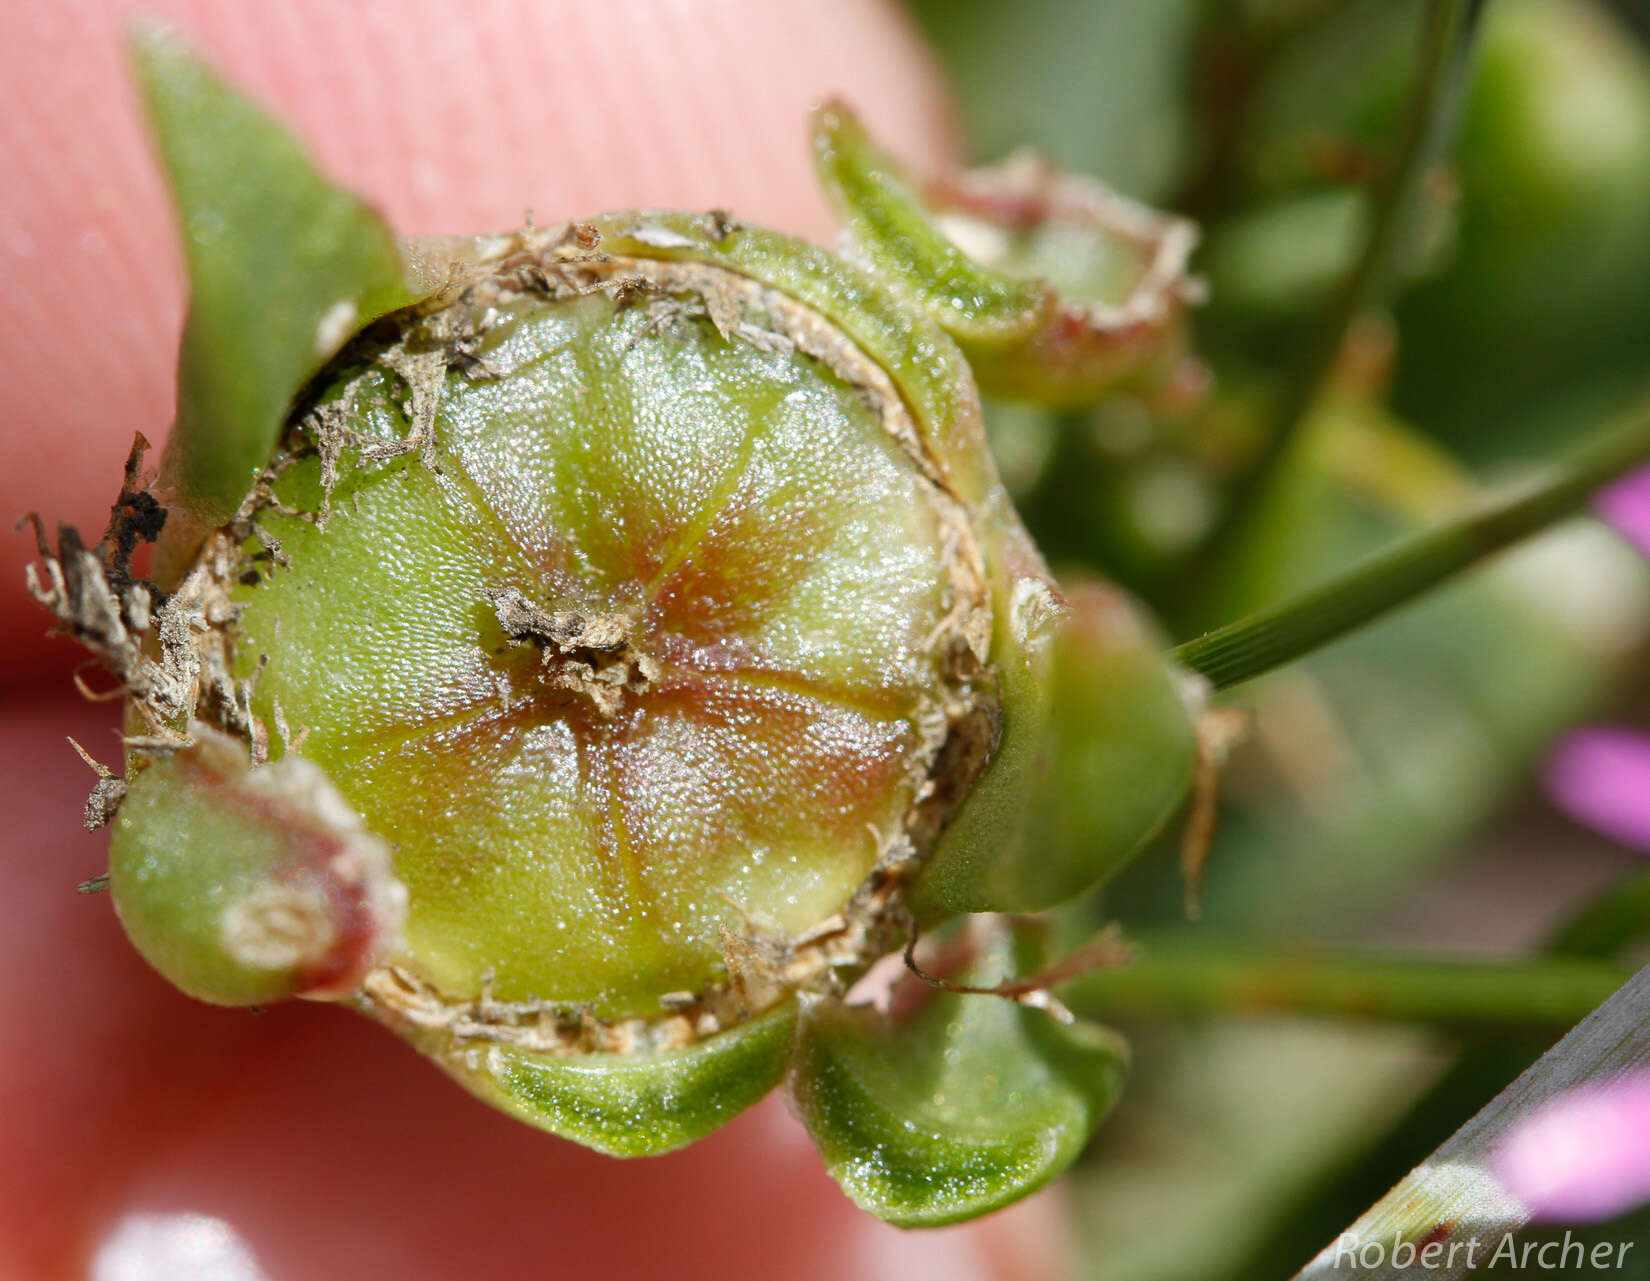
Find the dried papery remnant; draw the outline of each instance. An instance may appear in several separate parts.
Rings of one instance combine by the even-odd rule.
[[[289,460],[280,455],[257,477],[231,520],[202,539],[193,559],[169,590],[133,571],[133,555],[139,545],[156,541],[166,528],[167,512],[143,485],[140,472],[149,444],[138,434],[126,462],[124,483],[102,539],[89,549],[76,528],[60,527],[54,549],[37,517],[31,515],[40,563],[27,567],[27,585],[34,598],[54,616],[57,629],[79,641],[115,677],[126,700],[129,748],[137,752],[164,751],[189,742],[187,727],[199,713],[250,740],[254,764],[267,760],[268,726],[251,713],[249,698],[261,661],[243,676],[232,675],[233,625],[239,613],[229,594],[235,579],[256,575],[260,565],[277,563],[284,556],[278,543],[257,525],[255,514],[276,503],[269,481]],[[100,777],[86,808],[87,826],[96,830],[114,817],[125,785],[75,746]],[[243,546],[251,539],[258,547],[249,554]]]
[[[588,618],[574,611],[549,612],[531,603],[517,588],[495,588],[485,591],[500,625],[511,639],[538,646],[549,683],[587,698],[603,716],[612,717],[622,708],[625,692],[639,693],[651,687],[663,674],[658,661],[636,650],[629,640],[634,622],[625,614],[615,613]]]
[[[1186,219],[1160,213],[1108,189],[1095,178],[1063,172],[1035,152],[1018,152],[997,165],[945,176],[926,183],[924,193],[940,230],[979,262],[1014,278],[1047,279],[1056,292],[1045,320],[1010,362],[1007,352],[990,362],[1006,378],[1023,377],[1033,398],[1088,403],[1100,388],[1130,379],[1151,389],[1170,381],[1186,354],[1179,330],[1187,308],[1203,300],[1202,283],[1189,273],[1190,257],[1198,242],[1198,227]],[[1014,385],[1006,383],[999,390],[1011,395]]]
[[[1047,278],[1062,291],[1064,305],[1085,311],[1092,328],[1117,330],[1132,325],[1165,325],[1184,307],[1200,300],[1201,288],[1188,273],[1189,259],[1199,240],[1194,222],[1158,212],[1111,190],[1094,178],[1064,172],[1036,152],[1017,152],[1000,163],[931,179],[923,190],[940,228],[980,263],[1015,275]]]
[[[295,755],[254,769],[244,742],[197,722],[189,727],[189,741],[159,755],[135,774],[113,823],[109,886],[126,932],[151,963],[177,985],[202,999],[224,1004],[257,1004],[289,996],[336,997],[351,993],[368,971],[397,946],[406,908],[406,891],[393,873],[389,851],[313,764]]]

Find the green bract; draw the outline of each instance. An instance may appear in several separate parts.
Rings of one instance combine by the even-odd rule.
[[[815,164],[856,245],[912,304],[931,315],[963,347],[983,388],[990,394],[1060,406],[1084,405],[1113,390],[1156,391],[1180,370],[1182,320],[1200,289],[1187,274],[1187,261],[1198,239],[1194,224],[1141,207],[1092,181],[1060,172],[1032,153],[1018,153],[995,168],[972,171],[929,184],[923,194],[884,156],[843,105],[831,102],[816,113]]]
[[[845,992],[876,960],[962,912],[1039,911],[1083,891],[1125,861],[1181,802],[1195,755],[1185,684],[1127,600],[1098,585],[1065,602],[1019,524],[986,451],[972,374],[949,329],[1004,377],[1060,398],[1100,380],[1146,377],[1175,326],[1178,281],[1149,280],[1156,302],[1125,335],[1069,325],[1101,311],[1015,273],[1038,261],[1027,223],[1015,254],[990,267],[963,257],[839,111],[821,121],[820,146],[868,267],[720,215],[632,212],[505,235],[419,242],[387,266],[388,235],[369,210],[324,183],[279,129],[162,38],[142,46],[143,77],[187,234],[194,287],[177,420],[157,496],[134,506],[141,452],[133,456],[121,516],[96,550],[65,539],[37,593],[126,684],[131,752],[113,826],[110,886],[132,940],[165,975],[202,999],[242,1005],[289,995],[342,998],[401,1033],[479,1095],[529,1122],[617,1155],[661,1152],[701,1137],[785,1079],[831,1167],[860,1205],[900,1223],[951,1222],[1019,1197],[1069,1164],[1119,1088],[1126,1056],[1108,1032],[1056,1022],[1043,1002],[945,992],[906,1016],[845,1005]],[[1044,963],[1027,932],[990,919],[950,933],[974,971],[1022,978]],[[1139,265],[1085,224],[1056,232],[1137,293]],[[132,571],[132,544],[152,536],[165,504],[156,582]]]
[[[1039,1010],[967,993],[945,992],[895,1018],[867,1007],[814,1000],[805,1011],[791,1078],[794,1100],[829,1167],[850,1197],[865,1208],[903,1226],[931,1226],[954,1222],[1000,1207],[1054,1177],[1069,1164],[1122,1089],[1127,1051],[1118,1036],[1094,1025],[1061,1025]],[[1000,920],[981,928],[972,980],[983,981],[1037,966],[1042,957],[1034,929],[1009,929]]]

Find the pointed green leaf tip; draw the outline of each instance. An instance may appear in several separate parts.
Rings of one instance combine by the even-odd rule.
[[[1004,1206],[1043,1186],[1072,1163],[1115,1100],[1126,1074],[1127,1050],[1118,1036],[1092,1024],[1059,1025],[1049,1013],[994,996],[939,992],[914,1016],[883,1015],[870,1008],[818,1000],[804,1014],[789,1084],[797,1109],[833,1175],[859,1207],[902,1227],[938,1226],[968,1219]],[[1043,957],[1035,926],[1013,926],[998,917],[975,926],[991,940],[964,981],[990,984],[1004,976],[1032,973]]]
[[[927,311],[965,350],[978,384],[987,394],[1063,407],[1079,407],[1124,384],[1149,392],[1172,387],[1182,368],[1185,308],[1201,291],[1186,271],[1198,235],[1192,222],[1155,212],[1111,192],[1094,180],[1067,174],[1028,154],[1017,154],[996,167],[955,174],[918,187],[878,148],[844,104],[832,101],[815,113],[813,146],[816,171],[858,251],[908,299]]]
[[[818,177],[855,239],[871,253],[878,266],[930,309],[949,332],[963,340],[998,341],[1025,336],[1036,326],[1052,302],[1048,288],[1039,281],[1017,280],[993,271],[967,255],[934,226],[924,205],[892,161],[878,148],[846,105],[833,99],[815,112],[813,147]]]
[[[327,181],[313,166],[294,137],[256,105],[231,89],[165,29],[145,26],[131,42],[134,67],[175,202],[190,281],[191,301],[180,350],[177,416],[163,462],[162,479],[197,523],[219,523],[233,513],[272,452],[294,396],[341,344],[375,317],[414,301],[392,233],[368,205]]]

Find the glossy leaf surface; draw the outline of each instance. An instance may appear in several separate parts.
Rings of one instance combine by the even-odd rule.
[[[1041,1186],[1073,1161],[1118,1094],[1126,1072],[1127,1050],[1115,1034],[1092,1025],[1060,1026],[1049,1013],[994,996],[938,992],[913,1016],[893,1017],[872,1009],[822,1001],[804,1010],[790,1086],[796,1106],[834,1176],[859,1206],[902,1227],[933,1226],[960,1221],[1008,1204]],[[1036,963],[1037,949],[1023,937],[1012,947],[1001,921],[984,927],[998,936],[971,973],[974,980],[989,983]]]
[[[1181,680],[1163,655],[1159,635],[1134,602],[1116,590],[1088,580],[1077,586],[1064,606],[1022,590],[1011,595],[1007,627],[1021,630],[1024,640],[1000,671],[1005,690],[1004,775],[1014,778],[1012,794],[994,789],[989,776],[956,819],[957,832],[944,840],[912,892],[918,914],[932,919],[953,911],[1037,912],[1094,886],[1124,866],[1162,826],[1186,796],[1195,763],[1195,730]],[[980,812],[1006,808],[1007,815]]]
[[[406,893],[391,874],[389,849],[364,829],[358,818],[313,763],[295,758],[252,771],[244,744],[197,724],[192,745],[167,751],[132,778],[114,822],[110,853],[110,892],[127,935],[156,969],[193,997],[219,1004],[250,1006],[296,995],[345,995],[398,940]]]
[[[782,1078],[796,1020],[794,1007],[785,1006],[741,1027],[707,1037],[685,1048],[644,1055],[546,1055],[506,1045],[473,1047],[456,1055],[443,1053],[437,1040],[413,1037],[467,1088],[521,1120],[615,1157],[660,1155],[702,1138],[766,1095]]]

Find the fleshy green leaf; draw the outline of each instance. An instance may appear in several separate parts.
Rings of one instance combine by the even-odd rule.
[[[1023,860],[1014,854],[1024,848],[1029,797],[1037,779],[1047,772],[1053,743],[1051,730],[1055,636],[1070,618],[1057,599],[1028,537],[1016,527],[997,526],[988,548],[987,562],[994,611],[991,659],[996,671],[1000,711],[997,743],[987,769],[976,779],[928,857],[921,876],[912,886],[907,901],[920,922],[940,921],[960,912],[996,911],[1004,894],[1013,899],[1016,910],[1031,910],[1025,896],[1037,882],[1022,888],[1008,882]]]
[[[1098,582],[1085,582],[1071,590],[1067,609],[1057,614],[1050,600],[1041,619],[1028,592],[1011,592],[997,649],[1004,706],[1003,742],[996,761],[954,820],[912,891],[912,905],[923,920],[963,911],[1039,911],[1071,898],[1116,872],[1148,842],[1182,803],[1194,772],[1196,749],[1193,719],[1156,629],[1122,592]]]
[[[1086,890],[1118,870],[1158,832],[1185,800],[1196,765],[1196,731],[1178,673],[1163,657],[1158,632],[1136,604],[1115,588],[1087,581],[1068,591],[1072,617],[1055,637],[1049,769],[1037,778],[1017,859],[1004,856],[995,875],[1001,898],[1013,911],[1046,907]]]
[[[168,32],[149,27],[133,40],[134,65],[177,208],[192,294],[180,352],[177,414],[161,474],[197,523],[219,522],[234,511],[272,451],[295,394],[329,357],[369,320],[413,301],[391,231],[370,207],[321,176],[292,135],[251,101],[231,89]]]
[[[781,1081],[796,1022],[796,1008],[788,1004],[742,1026],[703,1038],[682,1049],[639,1055],[601,1054],[555,1056],[505,1044],[444,1047],[436,1041],[447,1034],[413,1029],[409,1037],[478,1096],[529,1124],[617,1157],[658,1155],[702,1139],[763,1097]]]
[[[724,267],[759,280],[812,307],[836,325],[886,371],[916,421],[924,448],[948,489],[969,504],[985,501],[995,483],[995,470],[985,438],[977,391],[965,356],[927,313],[914,309],[871,272],[808,243],[778,233],[716,217],[670,211],[638,210],[607,213],[592,220],[606,252],[667,260],[694,260]]]
[[[1026,1196],[1069,1166],[1118,1095],[1126,1072],[1127,1050],[1117,1035],[1091,1024],[1059,1025],[1049,1013],[994,996],[940,992],[912,1017],[906,1019],[832,1001],[813,1003],[804,1013],[789,1085],[797,1108],[835,1179],[860,1207],[898,1226],[937,1226],[974,1217]],[[1015,947],[1003,921],[986,925],[997,937],[970,977],[992,983],[1005,971],[1027,974],[1038,959],[1025,931]]]
[[[290,996],[340,996],[352,991],[363,975],[397,945],[407,894],[392,873],[389,847],[371,833],[317,765],[295,755],[254,770],[243,742],[194,723],[190,742],[155,758],[132,777],[113,823],[108,884],[121,923],[139,952],[170,981],[201,1000],[228,1005],[264,1004]]]

